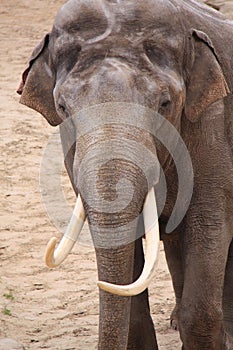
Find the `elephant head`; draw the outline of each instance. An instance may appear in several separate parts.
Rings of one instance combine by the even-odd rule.
[[[70,0],[59,11],[52,30],[34,51],[28,67],[24,73],[20,88],[21,102],[41,113],[51,125],[59,125],[67,170],[77,196],[77,202],[67,232],[55,251],[56,239],[52,239],[47,247],[46,262],[51,268],[60,264],[71,250],[87,217],[96,251],[99,279],[111,283],[99,282],[100,288],[123,296],[138,295],[148,287],[156,261],[159,237],[157,212],[153,189],[158,181],[161,169],[168,173],[171,162],[169,152],[181,149],[177,135],[182,134],[182,120],[186,119],[190,124],[198,120],[203,111],[214,102],[226,96],[228,89],[212,42],[204,32],[191,27],[188,18],[181,19],[182,2],[164,1],[137,1]],[[126,349],[129,329],[130,298],[119,297],[100,291],[100,349]],[[135,250],[135,240],[143,235],[144,231],[138,229],[142,212],[147,245],[144,267],[139,278],[133,283],[135,268],[134,260]],[[173,216],[190,200],[190,194],[185,197],[183,189],[178,197]],[[187,169],[185,161],[181,171],[187,175]],[[107,306],[111,300],[111,311]]]

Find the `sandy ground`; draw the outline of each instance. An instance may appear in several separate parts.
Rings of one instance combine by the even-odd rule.
[[[1,0],[0,13],[0,135],[0,192],[1,196],[0,227],[0,338],[9,337],[23,343],[26,349],[72,350],[70,349],[92,350],[97,348],[98,321],[98,290],[96,284],[97,278],[95,257],[92,245],[87,243],[89,241],[87,227],[81,240],[75,247],[73,252],[62,266],[54,270],[47,269],[44,263],[44,252],[48,239],[54,235],[61,236],[58,230],[50,221],[45,209],[41,192],[51,196],[53,168],[53,161],[56,162],[56,156],[51,159],[52,166],[46,173],[49,185],[47,189],[39,183],[40,171],[44,151],[48,143],[55,142],[55,152],[59,146],[54,138],[58,130],[49,126],[39,114],[19,104],[18,97],[15,92],[22,72],[33,48],[46,32],[50,30],[56,12],[64,1],[28,0]],[[151,310],[156,329],[160,349],[173,350],[180,349],[179,334],[169,328],[169,319],[174,303],[170,277],[165,262],[163,248],[161,244],[159,268],[150,289]],[[53,206],[56,210],[51,215],[56,218],[55,223],[58,227],[63,227],[68,217],[67,212],[75,199],[67,177],[63,169],[59,178],[67,203],[66,208],[60,203]]]

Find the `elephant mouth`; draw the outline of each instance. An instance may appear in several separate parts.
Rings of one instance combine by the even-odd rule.
[[[117,295],[126,296],[132,296],[137,295],[144,291],[148,287],[153,276],[153,273],[155,269],[158,258],[159,241],[160,239],[159,235],[158,218],[155,195],[154,194],[154,189],[152,186],[146,197],[143,207],[143,214],[145,229],[145,261],[143,270],[139,278],[134,282],[128,285],[116,285],[102,281],[97,282],[100,289],[104,290]],[[71,251],[83,227],[86,217],[84,208],[81,197],[78,196],[70,222],[64,235],[56,249],[56,237],[51,238],[46,248],[45,261],[48,267],[53,268],[61,264]]]

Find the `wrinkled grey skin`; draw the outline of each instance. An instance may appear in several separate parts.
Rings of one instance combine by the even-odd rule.
[[[178,325],[184,350],[210,350],[233,349],[233,245],[232,241],[233,229],[232,209],[233,181],[232,163],[233,141],[232,91],[233,83],[233,24],[216,12],[193,1],[169,0],[121,1],[111,0],[71,0],[61,8],[51,32],[34,52],[29,68],[25,71],[19,93],[23,91],[21,102],[43,114],[50,124],[57,125],[67,118],[92,105],[108,102],[125,102],[139,104],[150,108],[164,116],[177,128],[186,144],[192,159],[194,174],[194,189],[191,203],[183,221],[170,235],[166,234],[165,229],[176,199],[178,185],[175,167],[164,149],[157,147],[157,154],[166,176],[168,192],[166,205],[160,218],[160,229],[177,301],[176,311],[173,316]],[[100,291],[100,313],[99,350],[153,350],[158,348],[149,308],[147,291],[135,297],[119,297]],[[96,248],[99,279],[120,284],[129,283],[139,275],[143,265],[143,254],[141,237],[136,242],[110,249]],[[120,177],[119,170],[130,180],[135,179],[135,189],[134,205],[129,207],[125,217],[136,217],[140,212],[149,187],[140,171],[129,164],[121,164],[116,162],[103,169],[99,179],[99,189],[105,199],[111,200],[115,193],[115,179]],[[119,125],[116,129],[101,132],[71,147],[65,162],[74,190],[78,193],[77,173],[81,155],[94,142],[97,148],[100,141],[113,136],[119,144],[128,131]],[[95,242],[95,228],[105,227],[110,224],[121,225],[117,218],[97,213],[85,202],[85,208]],[[141,133],[135,129],[128,137],[142,143],[156,153],[155,140],[148,132]],[[61,128],[61,137],[64,150],[70,149],[69,140],[76,137],[75,123]],[[91,169],[87,173],[87,183],[93,181]],[[108,238],[103,235],[103,241]],[[136,230],[135,224],[131,229]]]

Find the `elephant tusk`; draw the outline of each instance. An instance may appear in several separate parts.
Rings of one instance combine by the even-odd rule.
[[[53,268],[61,264],[65,259],[71,251],[74,245],[75,244],[84,224],[86,216],[83,205],[80,195],[77,198],[76,202],[71,219],[68,226],[66,231],[61,241],[55,250],[57,239],[56,237],[51,238],[47,245],[45,256],[45,262],[48,267]]]
[[[156,266],[158,259],[159,243],[160,239],[158,221],[158,217],[154,189],[152,188],[148,193],[144,205],[143,209],[143,213],[145,228],[145,238],[146,236],[145,245],[145,261],[143,270],[140,276],[136,281],[131,284],[127,285],[115,285],[110,283],[99,281],[97,284],[100,288],[106,291],[117,295],[124,296],[134,296],[139,294],[145,290],[149,285],[152,279],[154,270]]]

